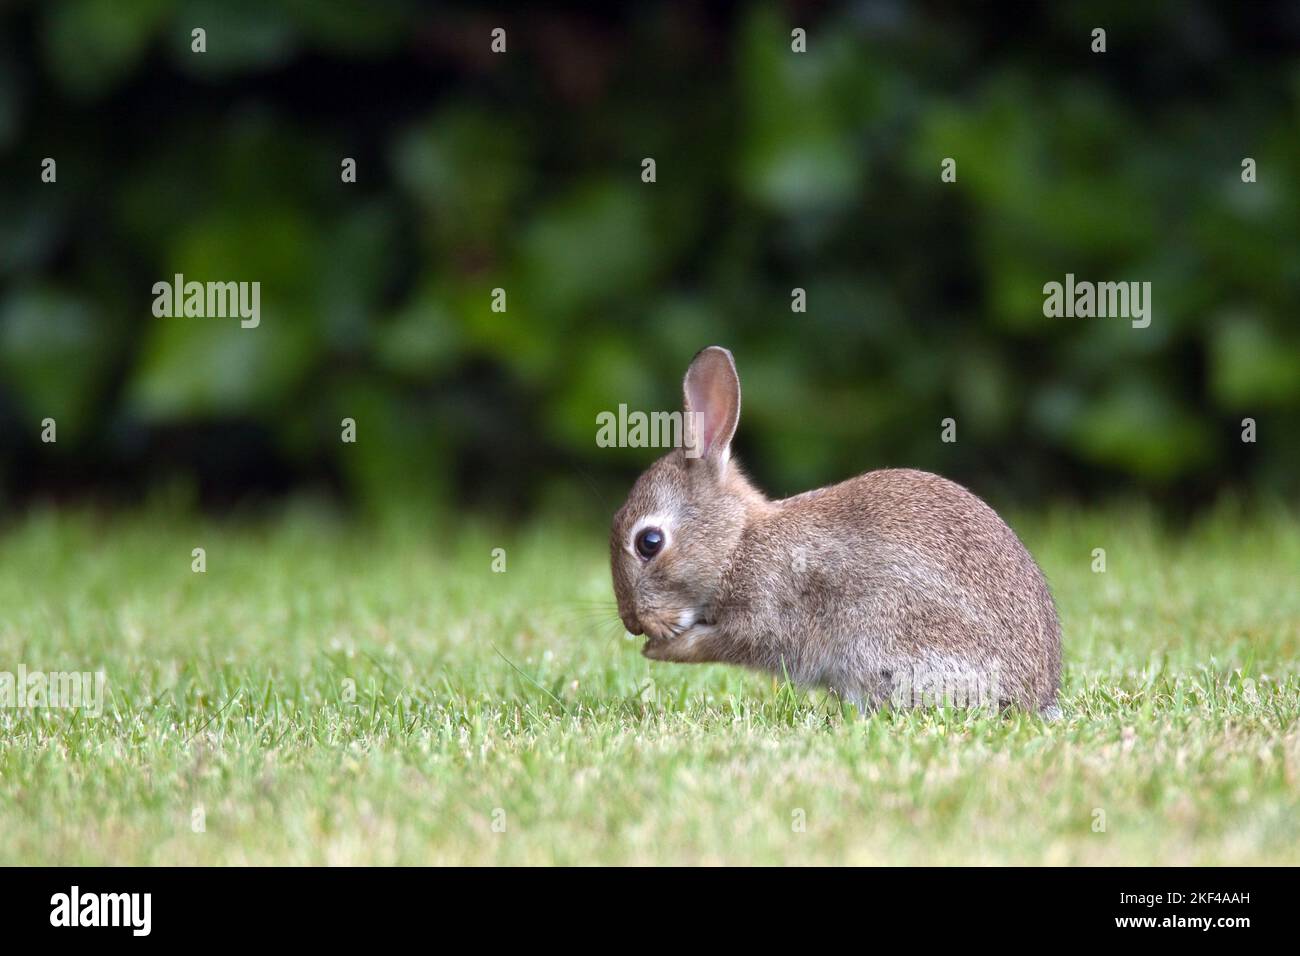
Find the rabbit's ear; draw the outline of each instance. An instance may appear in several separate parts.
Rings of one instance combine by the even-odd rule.
[[[731,442],[737,427],[740,408],[740,384],[732,355],[727,349],[711,345],[698,353],[687,371],[684,381],[684,404],[687,415],[686,434],[693,437],[693,443],[688,437],[687,457],[703,457],[724,465],[729,460]]]

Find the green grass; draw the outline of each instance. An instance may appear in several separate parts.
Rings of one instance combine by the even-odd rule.
[[[0,709],[0,863],[958,863],[1207,864],[1300,862],[1300,585],[1300,521],[1278,508],[1248,519],[1230,508],[1172,532],[1140,510],[1054,514],[1013,521],[1048,573],[1061,607],[1065,637],[1064,721],[1049,726],[1025,714],[994,718],[938,711],[859,716],[825,698],[734,669],[649,663],[617,624],[607,577],[604,533],[550,521],[508,534],[415,521],[374,531],[300,505],[273,522],[213,522],[149,510],[126,516],[49,510],[10,523],[0,539],[0,670],[106,670],[110,697],[98,719],[67,711]],[[207,549],[207,573],[191,573],[191,548]],[[507,548],[507,572],[493,574],[491,548]],[[1107,549],[1107,573],[1091,572],[1094,547]]]

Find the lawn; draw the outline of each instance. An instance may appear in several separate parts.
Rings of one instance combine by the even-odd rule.
[[[1246,514],[1227,506],[1189,525],[1166,525],[1144,510],[1059,511],[1011,519],[1047,572],[1061,609],[1065,641],[1064,720],[932,711],[861,716],[825,697],[734,669],[648,663],[616,621],[608,579],[605,530],[549,519],[507,532],[414,518],[372,526],[299,501],[274,518],[189,518],[163,507],[108,514],[81,509],[36,511],[0,529],[0,671],[106,671],[107,701],[99,718],[65,710],[0,709],[0,863],[246,864],[459,863],[932,863],[1163,864],[1300,863],[1300,519],[1278,507]],[[206,549],[206,572],[191,571],[193,548]],[[1106,549],[1106,572],[1094,572],[1093,548]],[[505,572],[493,571],[493,548],[504,548]]]

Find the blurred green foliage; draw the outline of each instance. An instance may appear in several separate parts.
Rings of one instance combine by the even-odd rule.
[[[698,347],[721,342],[736,353],[745,393],[739,453],[773,492],[790,492],[882,465],[919,465],[1021,499],[1133,491],[1196,501],[1232,485],[1286,494],[1298,488],[1300,237],[1300,21],[1292,4],[1052,4],[1000,18],[982,7],[906,2],[712,7],[684,2],[510,9],[353,0],[54,0],[5,5],[0,21],[0,495],[139,488],[180,477],[215,495],[324,484],[362,502],[564,503],[627,480],[654,452],[595,446],[598,411],[677,407],[682,370]],[[1045,319],[1042,286],[1071,272],[1081,279],[1152,282],[1153,322],[1140,331],[1123,319]],[[153,317],[151,286],[178,273],[195,280],[260,281],[262,324],[249,331],[235,320]],[[43,418],[58,420],[58,445],[39,442]],[[339,442],[341,418],[357,419],[358,443]],[[1090,31],[1107,26],[1108,52],[1092,54]],[[791,53],[791,27],[808,30],[807,53]],[[495,26],[507,29],[508,53],[489,52]],[[57,159],[57,183],[40,182],[42,158]],[[341,183],[342,158],[357,159],[358,182]],[[808,312],[791,312],[792,288],[807,289]],[[957,182],[940,182],[942,158],[957,160]],[[207,53],[191,53],[192,28],[206,29]],[[958,442],[939,441],[945,417],[957,420]],[[1258,182],[1241,182],[1245,156],[1258,161]],[[1240,441],[1244,417],[1257,420],[1257,443]],[[642,158],[657,160],[657,182],[641,182]],[[491,310],[493,288],[506,289],[508,311]]]

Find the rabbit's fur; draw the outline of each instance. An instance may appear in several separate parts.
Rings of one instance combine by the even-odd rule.
[[[612,523],[612,572],[620,616],[630,632],[648,637],[642,653],[658,661],[734,663],[787,675],[799,685],[822,685],[865,707],[941,702],[1016,705],[1055,717],[1060,670],[1060,631],[1054,602],[1041,571],[1017,537],[990,507],[966,489],[937,475],[906,469],[881,470],[787,499],[770,501],[749,482],[729,453],[741,406],[739,382],[730,351],[713,346],[698,353],[684,380],[685,410],[701,427],[691,458],[679,447],[658,460],[640,477]],[[663,532],[661,550],[648,559],[637,553],[637,537],[648,526]]]

